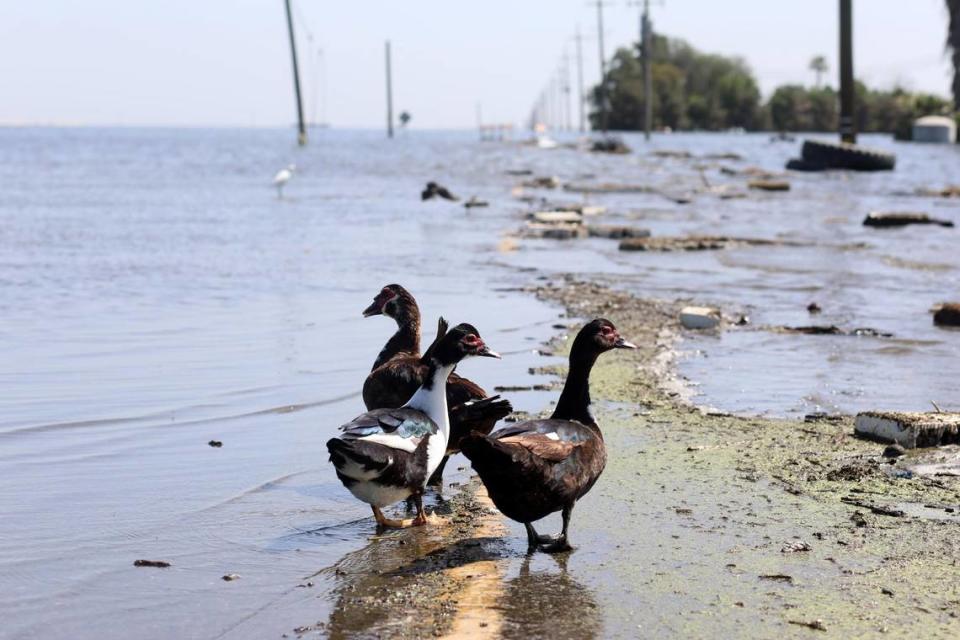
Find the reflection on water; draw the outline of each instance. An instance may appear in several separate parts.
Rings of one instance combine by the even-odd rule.
[[[556,570],[530,570],[530,558],[525,558],[516,577],[508,579],[498,604],[504,618],[502,633],[504,638],[567,638],[588,640],[602,636],[602,616],[591,591],[572,577],[567,570],[566,563],[569,554],[561,554],[553,557],[557,565]]]

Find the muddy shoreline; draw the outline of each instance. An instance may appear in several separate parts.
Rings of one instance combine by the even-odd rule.
[[[517,528],[492,510],[476,480],[445,490],[455,495],[439,507],[449,523],[432,531],[403,531],[374,539],[360,554],[378,568],[353,574],[349,556],[330,569],[338,579],[338,601],[329,620],[303,624],[285,634],[289,637],[623,637],[627,635],[802,637],[820,633],[833,637],[956,637],[960,632],[960,537],[960,478],[914,474],[915,455],[892,462],[882,457],[883,446],[854,438],[851,416],[810,416],[806,421],[730,416],[693,406],[674,372],[674,348],[680,336],[677,303],[641,299],[569,276],[530,288],[529,293],[559,306],[571,331],[557,336],[548,347],[561,355],[581,318],[608,316],[640,349],[623,357],[600,359],[592,381],[592,396],[610,453],[610,463],[593,492],[578,505],[573,528],[574,552],[558,557],[525,557]]]

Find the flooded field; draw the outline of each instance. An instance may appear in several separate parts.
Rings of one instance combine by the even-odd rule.
[[[766,136],[686,135],[656,137],[652,148],[688,152],[699,157],[654,157],[632,136],[633,156],[608,156],[479,142],[470,133],[410,133],[388,143],[379,133],[318,131],[307,149],[293,149],[291,131],[86,129],[0,129],[0,341],[5,357],[0,370],[0,637],[122,638],[137,628],[144,637],[276,637],[299,624],[332,618],[344,580],[335,568],[366,558],[373,533],[369,510],[344,491],[326,460],[325,441],[340,424],[363,410],[359,385],[393,327],[388,319],[359,317],[381,285],[398,281],[418,296],[427,333],[438,315],[475,324],[504,361],[462,366],[462,371],[485,387],[552,382],[527,370],[561,361],[536,352],[556,331],[559,310],[519,290],[543,279],[574,273],[641,296],[718,304],[729,316],[749,315],[751,323],[719,334],[688,335],[681,345],[681,372],[695,387],[698,402],[738,413],[796,416],[815,410],[850,412],[863,408],[960,409],[958,333],[933,328],[928,308],[960,291],[956,230],[930,226],[878,231],[860,225],[872,209],[922,211],[960,223],[960,201],[913,195],[918,187],[943,187],[960,176],[960,149],[863,141],[896,149],[901,164],[893,175],[791,175],[792,191],[724,200],[704,188],[746,182],[720,169],[752,166],[778,171],[800,144],[770,143]],[[647,227],[657,236],[696,234],[791,240],[801,246],[664,253],[620,253],[614,240],[508,240],[528,207],[511,197],[509,168],[584,183],[613,182],[657,187],[658,193],[590,195],[590,202],[609,207],[603,220]],[[634,613],[611,606],[622,580],[601,568],[607,554],[636,541],[587,520],[580,539],[597,541],[596,548],[572,555],[570,574],[542,556],[525,565],[516,539],[482,547],[509,559],[508,588],[524,592],[534,578],[549,593],[573,594],[585,638],[632,629]],[[788,335],[763,327],[814,324],[875,328],[893,337]],[[424,182],[436,179],[464,198],[476,195],[492,206],[466,211],[460,204],[419,201]],[[510,393],[515,408],[536,413],[547,406],[554,392]],[[505,609],[501,621],[519,634],[536,628],[528,610]],[[274,172],[293,161],[299,169],[280,200],[269,182]],[[579,194],[527,189],[533,196],[579,203]],[[611,484],[595,509],[614,509],[620,496]],[[133,567],[135,559],[167,560],[171,568]],[[815,319],[805,309],[812,300],[824,309]],[[742,160],[704,158],[719,153],[738,153]]]

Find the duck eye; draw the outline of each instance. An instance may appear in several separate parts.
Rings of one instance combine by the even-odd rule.
[[[471,346],[475,346],[480,342],[478,337],[473,334],[469,334],[462,339],[466,345]]]

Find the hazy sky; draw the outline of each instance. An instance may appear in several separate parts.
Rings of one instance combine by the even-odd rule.
[[[295,119],[283,0],[43,0],[28,2],[0,1],[0,123],[200,125],[279,125]],[[393,40],[396,107],[411,111],[414,126],[428,128],[473,126],[478,100],[486,121],[523,122],[542,87],[558,66],[564,47],[573,52],[572,37],[578,23],[584,35],[585,80],[589,85],[598,79],[596,12],[585,0],[365,0],[341,1],[295,0],[308,115],[322,116],[321,100],[317,99],[321,47],[327,76],[326,119],[336,126],[378,127],[384,122],[383,40]],[[831,66],[830,82],[835,76],[838,0],[667,0],[653,4],[654,27],[661,33],[684,38],[701,50],[743,56],[754,70],[765,96],[779,83],[813,81],[806,64],[813,55],[825,54]],[[888,87],[898,82],[913,89],[948,95],[950,66],[944,52],[947,19],[943,0],[858,0],[854,2],[856,74],[873,86]],[[619,0],[610,2],[605,11],[607,53],[637,38],[637,9]]]

